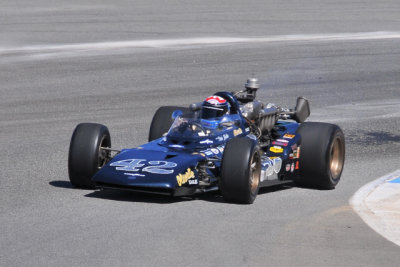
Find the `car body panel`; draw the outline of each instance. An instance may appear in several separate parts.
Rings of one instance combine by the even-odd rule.
[[[227,92],[218,93],[229,101],[233,114],[226,115],[215,125],[198,117],[194,112],[194,117],[188,117],[180,112],[175,112],[177,115],[170,129],[166,135],[136,148],[124,149],[114,157],[91,178],[99,188],[113,188],[143,191],[167,193],[173,195],[190,195],[197,192],[218,189],[218,185],[225,146],[229,140],[240,137],[251,138],[257,145],[259,140],[251,131],[249,122],[242,116],[237,99]],[[293,181],[299,173],[299,160],[301,143],[301,137],[295,133],[300,124],[294,121],[283,121],[276,122],[273,141],[266,147],[262,147],[260,187],[267,186]]]

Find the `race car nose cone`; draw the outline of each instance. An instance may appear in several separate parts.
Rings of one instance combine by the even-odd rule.
[[[258,79],[254,77],[250,78],[248,78],[247,82],[245,84],[245,88],[248,89],[259,89]]]

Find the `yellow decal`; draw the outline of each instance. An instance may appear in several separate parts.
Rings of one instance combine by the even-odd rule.
[[[275,147],[271,147],[270,150],[271,152],[278,153],[282,153],[283,152],[283,148],[281,147],[273,146]]]
[[[295,159],[299,159],[300,157],[300,147],[297,148],[297,149],[293,151],[293,158]]]
[[[243,129],[239,128],[233,131],[235,137],[236,136],[240,134],[242,134],[242,130]]]
[[[285,138],[291,139],[295,137],[295,135],[291,134],[286,134],[282,137]]]
[[[187,183],[189,179],[195,178],[194,172],[189,168],[188,168],[186,172],[187,173],[177,175],[176,177],[178,185],[181,186],[183,184]]]
[[[200,155],[204,157],[205,157],[205,154],[204,153],[194,152],[193,151],[192,155]]]

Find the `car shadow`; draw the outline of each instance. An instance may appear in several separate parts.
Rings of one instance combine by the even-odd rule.
[[[127,202],[137,202],[148,203],[167,204],[171,204],[180,202],[186,200],[182,198],[175,198],[171,196],[165,195],[152,194],[139,192],[119,190],[115,189],[101,189],[92,192],[85,195],[84,197],[105,199],[109,200]]]
[[[55,187],[67,189],[81,190],[86,191],[92,191],[84,195],[85,197],[92,198],[96,198],[110,200],[114,201],[129,202],[149,203],[164,204],[172,204],[187,201],[203,201],[216,203],[231,204],[238,205],[234,203],[229,203],[225,202],[221,194],[217,191],[208,192],[185,197],[174,197],[167,195],[163,195],[139,192],[131,191],[127,191],[115,189],[99,189],[95,190],[91,189],[82,189],[74,188],[69,181],[52,181],[48,183]],[[258,195],[285,190],[292,188],[295,185],[288,184],[283,185],[277,185],[269,187],[260,188]]]
[[[260,188],[259,191],[258,195],[259,195],[281,191],[293,188],[294,187],[296,187],[294,183],[291,183],[287,184],[277,185],[266,187]]]
[[[203,201],[216,203],[231,204],[238,205],[235,203],[226,203],[219,191],[208,192],[185,197],[174,197],[166,195],[162,195],[130,191],[125,191],[113,189],[101,189],[90,193],[85,195],[85,197],[106,199],[115,201],[136,202],[150,203],[165,204],[170,204],[182,202],[193,201]],[[287,185],[278,185],[265,188],[261,188],[259,191],[259,195],[276,192],[289,189],[293,187],[292,185],[285,184]]]
[[[74,188],[70,182],[68,181],[54,180],[56,181],[50,181],[49,184],[55,187],[69,189],[74,189]]]

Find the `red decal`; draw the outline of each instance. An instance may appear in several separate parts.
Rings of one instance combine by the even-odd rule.
[[[217,96],[211,96],[207,98],[206,97],[206,102],[207,102],[214,105],[218,104],[222,104],[226,103],[226,100],[224,98]]]

